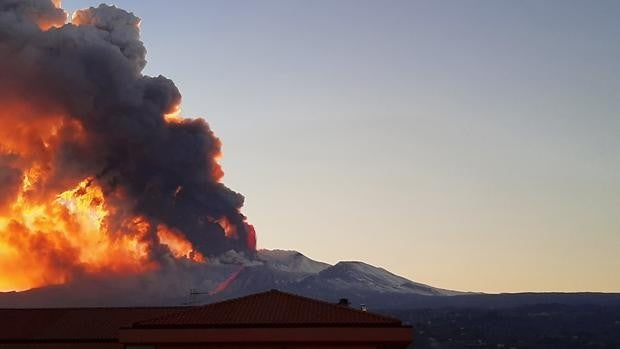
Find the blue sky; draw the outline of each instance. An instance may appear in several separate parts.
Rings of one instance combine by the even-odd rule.
[[[257,228],[260,248],[296,249],[320,261],[363,260],[419,281],[447,288],[479,291],[620,290],[620,153],[620,3],[616,1],[251,1],[158,1],[116,0],[111,2],[142,17],[142,36],[148,50],[146,74],[171,77],[183,93],[183,116],[206,118],[224,144],[224,183],[247,196],[245,212]],[[63,0],[63,7],[69,11],[99,4],[89,0]]]

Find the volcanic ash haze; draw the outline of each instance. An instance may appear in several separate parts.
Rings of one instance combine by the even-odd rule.
[[[171,260],[181,263],[208,263],[209,258],[230,250],[252,256],[256,243],[254,230],[240,212],[244,198],[221,183],[223,173],[217,161],[222,145],[204,120],[178,118],[181,94],[172,81],[162,76],[152,77],[143,75],[146,50],[139,37],[139,18],[121,9],[105,5],[79,11],[69,20],[57,0],[0,0],[0,162],[0,291],[17,290],[68,282],[89,275],[125,276],[156,271]]]

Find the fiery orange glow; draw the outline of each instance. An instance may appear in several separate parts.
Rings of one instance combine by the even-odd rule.
[[[166,122],[171,123],[180,123],[184,120],[181,116],[181,108],[180,104],[177,104],[172,107],[170,111],[164,114],[164,118]]]
[[[68,138],[77,145],[84,141],[84,131],[79,123],[56,113],[37,110],[25,103],[4,104],[0,114],[0,164],[17,178],[21,172],[21,185],[10,185],[11,178],[0,178],[7,189],[2,192],[0,203],[0,291],[23,290],[46,285],[65,283],[75,275],[82,273],[136,273],[155,268],[148,255],[149,247],[145,238],[150,228],[149,222],[137,217],[131,217],[122,222],[111,232],[107,220],[112,210],[106,203],[101,189],[93,178],[87,178],[78,183],[70,179],[63,178],[54,168],[53,155],[60,146],[59,137]]]
[[[247,232],[246,243],[246,244],[251,250],[256,251],[257,247],[257,240],[255,227],[251,224],[244,222],[244,225]]]
[[[34,20],[41,30],[47,31],[52,28],[57,28],[62,27],[65,23],[67,15],[61,8],[61,0],[51,0],[52,3],[56,9],[56,12],[54,16],[35,16]]]
[[[144,238],[150,228],[149,223],[138,217],[122,223],[119,232],[111,233],[105,223],[109,213],[101,188],[96,185],[92,178],[85,179],[74,188],[60,193],[52,202],[30,201],[29,194],[41,179],[40,172],[33,170],[24,176],[21,191],[7,214],[0,218],[0,291],[21,290],[51,284],[59,284],[69,281],[73,274],[80,272],[93,273],[109,272],[122,273],[139,273],[156,267],[148,258],[148,245]]]
[[[179,258],[186,258],[198,262],[205,262],[206,260],[202,254],[194,249],[193,245],[176,229],[171,229],[161,223],[157,228],[157,235],[161,244],[168,246],[173,256]]]
[[[0,166],[7,166],[21,171],[21,182],[15,186],[14,192],[4,192],[0,204],[0,291],[22,290],[49,285],[66,283],[76,275],[87,273],[140,273],[158,268],[158,264],[149,255],[153,241],[147,237],[155,229],[160,244],[167,246],[172,256],[176,258],[185,258],[195,262],[203,263],[207,260],[185,237],[183,233],[162,224],[155,226],[143,217],[126,217],[112,225],[108,219],[116,213],[116,208],[106,203],[106,198],[95,177],[88,177],[78,183],[54,172],[54,156],[62,145],[60,140],[82,144],[88,136],[80,123],[57,113],[35,110],[23,103],[13,105],[4,105],[0,113]],[[228,238],[239,239],[238,228],[223,216],[216,221],[223,229]],[[211,177],[216,180],[222,179],[223,173],[217,160],[221,154],[213,154]],[[180,107],[176,107],[172,114],[166,114],[167,122],[189,122],[179,117]],[[248,225],[249,240],[255,240],[253,228]],[[181,195],[184,187],[178,186],[173,195]],[[249,246],[254,246],[256,242],[248,241]]]
[[[240,274],[245,268],[246,267],[241,266],[238,270],[233,273],[223,281],[216,286],[210,293],[209,291],[209,295],[215,295],[227,289],[237,278]]]
[[[231,238],[237,238],[237,230],[235,226],[236,225],[231,224],[231,222],[225,217],[223,217],[215,221],[222,227],[223,231],[224,230],[226,237]]]
[[[216,256],[231,249],[251,254],[255,251],[255,233],[241,212],[244,197],[221,183],[224,173],[219,163],[222,145],[205,119],[181,117],[181,95],[173,82],[166,78],[143,75],[146,49],[140,39],[140,20],[133,14],[113,6],[102,5],[76,11],[69,24],[60,0],[28,1],[1,10],[9,18],[3,27],[2,50],[3,77],[0,81],[0,192],[0,291],[17,291],[57,284],[80,282],[82,278],[128,276],[152,272],[165,272],[172,258],[187,263],[206,263],[206,256]],[[223,239],[216,223],[222,227],[228,240]],[[93,61],[93,51],[101,58]]]
[[[103,192],[92,177],[77,183],[54,172],[54,154],[60,146],[58,139],[60,135],[78,144],[84,140],[84,130],[80,124],[59,114],[36,110],[26,104],[4,104],[0,114],[0,165],[21,175],[21,182],[12,186],[7,179],[3,178],[0,210],[0,291],[22,290],[46,285],[65,283],[75,275],[82,273],[139,273],[157,267],[148,257],[149,248],[146,236],[150,228],[149,222],[139,217],[131,217],[119,223],[113,231],[108,227],[108,218],[113,211],[106,203]]]

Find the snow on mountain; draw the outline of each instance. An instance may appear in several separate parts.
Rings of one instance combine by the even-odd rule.
[[[207,292],[200,292],[207,295],[196,301],[210,302],[216,300],[242,296],[253,293],[262,292],[272,289],[291,290],[295,285],[309,276],[315,275],[331,266],[331,265],[313,260],[296,251],[278,250],[259,250],[254,259],[242,260],[237,256],[217,260],[222,265],[236,264],[236,269],[230,275],[230,279],[226,281],[225,288],[220,284]]]
[[[461,292],[446,290],[415,282],[394,274],[384,269],[361,262],[350,261],[346,262],[340,262],[332,266],[326,263],[318,262],[311,259],[296,251],[270,250],[260,250],[253,261],[242,266],[234,275],[226,287],[220,287],[217,293],[203,298],[200,302],[209,302],[274,289],[278,289],[321,299],[332,301],[336,298],[346,297],[359,303],[378,304],[392,303],[403,297],[416,296],[450,296],[464,294]]]
[[[264,262],[264,264],[272,269],[290,272],[300,273],[315,274],[330,267],[329,264],[313,260],[296,251],[280,250],[267,250],[259,250],[257,254],[257,259]]]
[[[340,262],[333,266],[323,270],[316,275],[303,280],[303,288],[330,289],[337,290],[342,293],[351,292],[356,294],[372,292],[383,293],[408,294],[443,296],[462,294],[461,292],[446,290],[411,281],[403,277],[394,274],[382,268],[376,267],[362,262],[352,261]]]
[[[232,251],[223,254],[216,258],[211,257],[206,264],[183,261],[171,261],[159,269],[143,275],[128,276],[123,279],[90,278],[86,277],[64,285],[50,286],[22,292],[0,293],[0,306],[8,307],[85,306],[118,306],[204,304],[272,289],[278,289],[328,301],[335,301],[341,298],[348,298],[357,305],[363,303],[376,308],[387,307],[397,307],[408,302],[428,302],[425,296],[449,296],[465,294],[460,292],[445,290],[414,282],[383,269],[361,262],[340,262],[333,265],[313,260],[296,251],[272,250],[261,250],[251,256]]]

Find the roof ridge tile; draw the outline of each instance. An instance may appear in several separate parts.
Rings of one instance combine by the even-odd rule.
[[[299,326],[311,324],[315,326],[358,325],[378,326],[383,325],[398,325],[402,323],[398,319],[353,308],[345,307],[332,303],[278,290],[273,289],[268,291],[230,299],[223,301],[176,312],[153,318],[135,322],[131,327],[172,327],[185,326],[208,327],[231,326],[266,325]]]

